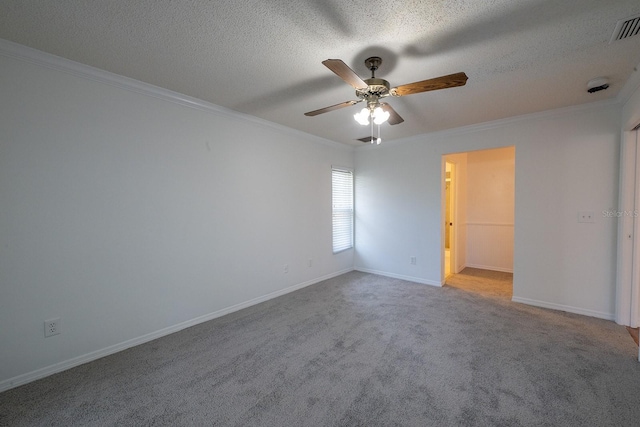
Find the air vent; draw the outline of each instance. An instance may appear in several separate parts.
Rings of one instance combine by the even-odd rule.
[[[369,136],[367,137],[356,139],[364,143],[375,144],[379,145],[381,143],[381,139],[382,138],[378,137]]]
[[[610,43],[631,37],[640,34],[640,15],[632,17],[618,21],[612,36]]]

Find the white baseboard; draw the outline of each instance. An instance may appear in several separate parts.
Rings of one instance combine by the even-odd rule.
[[[349,268],[285,288],[205,315],[138,337],[64,361],[11,378],[0,382],[0,392],[46,377],[124,350],[162,337],[196,325],[272,299],[334,277],[353,271],[353,269]]]
[[[481,269],[494,271],[510,273],[513,273],[513,268],[509,269],[510,268],[505,268],[493,266],[489,266],[476,264],[466,264],[465,268],[466,267],[476,268]]]
[[[356,271],[364,272],[383,276],[393,278],[404,280],[417,283],[440,287],[443,286],[441,282],[409,276],[375,270],[368,269],[364,268],[355,268]]]
[[[458,270],[454,272],[451,273],[454,274],[458,274],[468,266],[465,264],[464,264],[456,269]]]
[[[513,302],[525,304],[540,307],[562,311],[608,320],[615,321],[615,317],[614,313],[608,313],[576,307],[553,303],[514,296],[511,300]]]

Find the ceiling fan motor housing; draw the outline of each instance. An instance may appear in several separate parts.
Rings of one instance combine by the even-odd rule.
[[[377,106],[379,103],[379,98],[385,97],[389,95],[390,86],[389,82],[383,79],[375,78],[372,78],[364,80],[368,87],[364,89],[357,89],[356,94],[359,98],[367,101],[370,106]]]
[[[364,80],[369,86],[365,89],[356,92],[361,92],[370,94],[374,94],[379,96],[383,96],[389,92],[390,86],[389,82],[383,79],[376,78],[372,78]]]

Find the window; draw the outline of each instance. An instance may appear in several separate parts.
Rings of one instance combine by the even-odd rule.
[[[333,254],[353,247],[353,232],[354,228],[353,223],[354,218],[353,197],[353,172],[347,169],[332,168],[332,213],[333,235]]]

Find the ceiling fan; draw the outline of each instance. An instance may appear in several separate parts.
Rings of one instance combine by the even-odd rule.
[[[468,78],[466,74],[462,72],[407,84],[391,88],[388,81],[375,77],[375,72],[383,61],[380,57],[370,57],[365,60],[365,64],[372,74],[370,79],[363,80],[349,67],[341,59],[329,59],[321,62],[328,68],[347,83],[355,88],[357,99],[348,101],[305,113],[306,116],[314,116],[356,104],[365,101],[367,106],[354,116],[355,120],[362,125],[369,125],[369,118],[378,125],[388,121],[390,125],[397,125],[405,120],[388,104],[379,100],[389,96],[397,97],[435,90],[456,87],[465,85]]]

